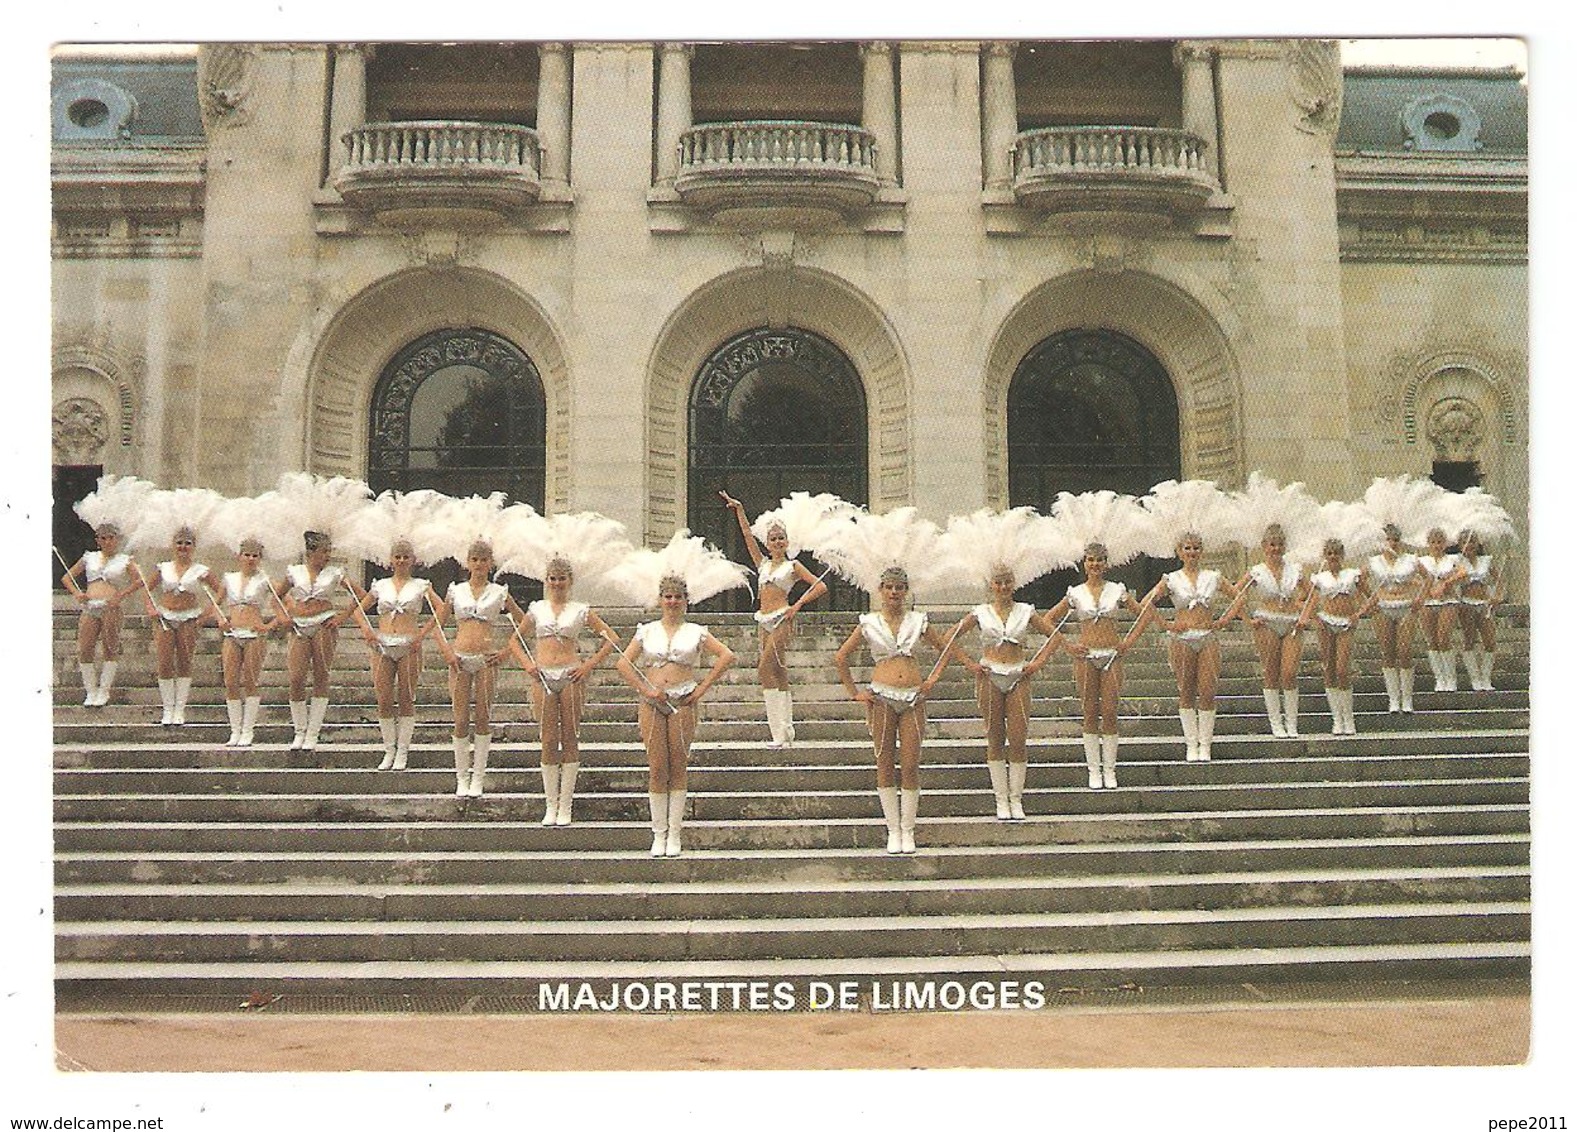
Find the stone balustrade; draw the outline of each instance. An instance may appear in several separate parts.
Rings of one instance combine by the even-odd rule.
[[[528,127],[510,124],[455,121],[406,121],[367,124],[348,131],[342,139],[347,149],[347,162],[332,182],[347,204],[379,213],[398,213],[404,216],[432,212],[505,213],[536,201],[540,194],[541,150],[536,132]]]
[[[795,121],[750,121],[706,124],[690,128],[681,135],[675,189],[686,203],[706,209],[750,207],[829,207],[842,211],[864,207],[876,199],[878,188],[875,138],[870,132],[853,125]]]
[[[1027,130],[1018,134],[1013,152],[1013,187],[1019,203],[1051,212],[1091,208],[1178,212],[1195,210],[1220,189],[1205,160],[1206,141],[1186,131],[1143,127],[1077,126]]]

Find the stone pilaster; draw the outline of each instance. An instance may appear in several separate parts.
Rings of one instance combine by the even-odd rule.
[[[1201,138],[1207,143],[1204,155],[1206,168],[1220,180],[1220,168],[1218,150],[1218,118],[1215,91],[1215,50],[1209,45],[1195,41],[1179,41],[1174,48],[1173,57],[1181,75],[1183,128]]]
[[[862,111],[861,125],[875,137],[875,169],[883,188],[897,183],[897,162],[898,130],[893,69],[892,44],[885,42],[873,42],[862,45],[861,52],[863,64]]]
[[[543,188],[557,193],[567,189],[570,169],[570,76],[568,51],[563,43],[544,43],[539,46],[539,77],[536,118],[536,128],[542,152],[541,176]]]
[[[366,123],[366,72],[367,48],[357,44],[337,44],[333,47],[334,65],[331,101],[328,174],[330,179],[344,167],[347,161],[347,148],[342,139],[346,133]]]
[[[984,182],[987,190],[1010,191],[1012,186],[1012,154],[1018,130],[1015,77],[1013,67],[1016,43],[998,41],[985,44],[982,109]]]
[[[690,62],[694,47],[685,43],[662,43],[659,49],[659,97],[657,127],[657,185],[671,189],[678,170],[678,150],[681,137],[692,125]]]

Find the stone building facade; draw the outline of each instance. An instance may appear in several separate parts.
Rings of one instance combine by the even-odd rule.
[[[1238,486],[1254,468],[1328,496],[1353,495],[1376,474],[1433,474],[1454,487],[1478,482],[1527,514],[1527,159],[1525,86],[1510,72],[1348,71],[1329,40],[1231,40],[1097,42],[212,44],[192,57],[112,61],[58,55],[53,76],[53,395],[57,495],[70,496],[99,469],[235,492],[262,490],[286,469],[358,475],[380,486],[497,487],[549,509],[596,509],[659,541],[680,524],[727,536],[710,491],[725,485],[757,507],[792,487],[831,488],[882,509],[912,502],[934,517],[987,505],[1048,504],[1056,489],[1137,489],[1176,475]]]

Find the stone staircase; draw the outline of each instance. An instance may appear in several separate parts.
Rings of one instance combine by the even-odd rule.
[[[518,671],[501,681],[486,797],[455,799],[446,687],[435,655],[422,679],[411,769],[383,773],[364,646],[353,633],[341,637],[329,723],[317,752],[290,752],[280,644],[271,648],[256,746],[229,750],[213,631],[205,629],[185,728],[160,728],[145,625],[133,620],[112,705],[82,709],[73,652],[75,613],[63,602],[55,613],[56,986],[62,1003],[130,996],[252,993],[534,995],[569,984],[627,1008],[646,1008],[613,992],[632,983],[780,981],[806,1007],[812,982],[857,982],[862,1003],[901,983],[1050,988],[1528,976],[1530,922],[1527,634],[1525,612],[1503,619],[1494,693],[1433,694],[1421,657],[1415,715],[1387,715],[1372,633],[1360,633],[1356,737],[1332,737],[1311,643],[1305,658],[1300,741],[1267,735],[1252,646],[1244,632],[1228,633],[1213,762],[1183,762],[1173,681],[1153,637],[1127,661],[1119,790],[1088,790],[1068,659],[1059,656],[1036,681],[1025,823],[996,822],[968,674],[951,669],[930,702],[917,856],[887,856],[862,715],[836,684],[830,659],[854,615],[805,614],[792,651],[799,737],[792,752],[768,751],[748,617],[702,615],[741,657],[709,699],[693,754],[683,857],[649,858],[644,756],[635,738],[633,697],[610,670],[597,674],[587,708],[573,826],[543,828],[536,736]],[[627,640],[635,611],[605,613]]]

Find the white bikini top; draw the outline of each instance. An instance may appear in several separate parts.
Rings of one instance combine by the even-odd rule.
[[[1322,595],[1329,596],[1353,595],[1362,572],[1356,568],[1348,567],[1342,569],[1339,574],[1334,576],[1327,570],[1315,574],[1311,579],[1312,584]]]
[[[897,656],[912,656],[918,642],[926,630],[928,621],[927,614],[915,609],[904,614],[896,636],[891,630],[884,616],[879,611],[860,615],[859,624],[873,659],[878,662]]]
[[[1429,575],[1437,580],[1442,580],[1453,572],[1458,564],[1459,556],[1450,552],[1438,558],[1430,556],[1418,556],[1418,562]]]
[[[1419,557],[1410,553],[1403,553],[1393,562],[1388,562],[1382,553],[1372,556],[1367,563],[1369,571],[1381,586],[1392,586],[1404,584],[1416,574]]]
[[[391,614],[401,615],[418,611],[422,608],[424,595],[430,590],[430,581],[420,578],[411,578],[402,590],[396,591],[393,577],[375,580],[370,590],[378,598],[377,609],[380,614]]]
[[[471,620],[486,622],[493,620],[502,612],[509,595],[506,587],[496,582],[487,583],[479,597],[474,595],[469,579],[452,583],[445,602],[452,610],[456,621]]]
[[[529,603],[528,612],[535,626],[536,639],[555,638],[572,641],[582,635],[586,628],[589,606],[579,602],[566,602],[560,613],[555,617],[550,603],[545,599]]]
[[[309,580],[307,567],[303,562],[288,566],[286,572],[290,587],[287,595],[301,601],[315,601],[332,600],[334,592],[343,585],[344,571],[342,567],[330,565],[320,570],[314,580]]]
[[[117,553],[106,561],[103,552],[95,550],[86,552],[82,558],[85,580],[88,584],[104,580],[119,589],[129,582],[130,554],[123,552]]]
[[[1005,644],[1021,645],[1034,611],[1033,604],[1018,602],[1014,603],[1005,620],[999,617],[993,605],[988,602],[976,607],[973,611],[979,625],[982,645],[986,650]]]
[[[209,576],[210,572],[208,567],[200,563],[195,563],[187,569],[184,574],[177,576],[173,560],[159,563],[158,568],[161,593],[195,593],[201,580]]]
[[[661,621],[639,624],[635,636],[642,646],[643,658],[649,668],[671,663],[687,666],[693,666],[699,661],[702,643],[711,636],[706,626],[686,621],[669,638]]]
[[[1464,557],[1460,557],[1460,565],[1465,568],[1466,572],[1463,582],[1469,584],[1488,584],[1491,575],[1492,565],[1492,555],[1480,555],[1474,562],[1470,562]]]
[[[1301,567],[1298,563],[1283,560],[1281,579],[1274,576],[1266,563],[1256,564],[1250,571],[1250,578],[1258,590],[1267,596],[1282,601],[1288,601],[1294,596],[1302,578]]]
[[[261,573],[253,574],[250,580],[243,582],[241,571],[227,572],[223,577],[223,587],[224,601],[227,606],[236,605],[252,605],[262,612],[271,596],[268,578]]]
[[[774,567],[770,557],[763,557],[758,565],[759,588],[771,585],[787,594],[794,584],[796,560],[786,558],[783,563]]]
[[[1082,623],[1112,617],[1120,606],[1127,590],[1123,583],[1108,580],[1103,585],[1098,599],[1092,596],[1086,582],[1072,587],[1067,590],[1067,599],[1075,619]]]
[[[1217,570],[1203,569],[1198,572],[1197,579],[1191,582],[1187,577],[1185,571],[1181,569],[1164,575],[1168,593],[1172,598],[1174,608],[1179,610],[1208,607],[1214,598],[1221,580],[1221,574]]]

